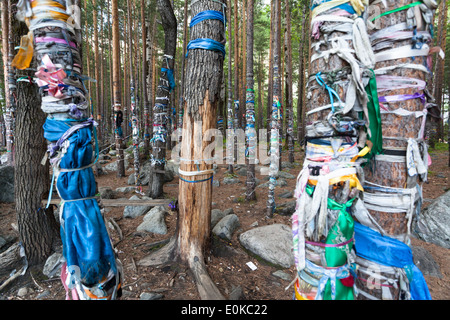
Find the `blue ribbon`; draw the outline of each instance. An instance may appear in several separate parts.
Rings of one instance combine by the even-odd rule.
[[[422,273],[413,262],[413,256],[410,247],[404,243],[391,237],[383,236],[376,231],[359,223],[355,222],[354,231],[355,229],[355,249],[357,255],[367,260],[375,262],[382,265],[400,268],[404,268],[410,284],[410,291],[413,300],[432,300],[425,280]]]
[[[202,21],[208,19],[219,20],[226,25],[226,19],[223,13],[219,11],[211,10],[207,10],[199,13],[191,19],[190,26],[191,27],[192,27]]]
[[[170,85],[170,91],[172,91],[175,87],[176,85],[173,73],[173,69],[161,68],[161,72],[166,72]]]
[[[186,57],[188,56],[189,52],[189,50],[194,49],[201,49],[215,51],[221,52],[224,57],[225,57],[226,53],[225,49],[225,45],[215,40],[207,38],[197,38],[199,39],[192,40],[188,43],[187,48],[187,52]]]

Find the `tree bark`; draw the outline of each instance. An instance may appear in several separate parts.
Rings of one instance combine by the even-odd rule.
[[[113,54],[112,58],[113,70],[113,83],[114,105],[115,138],[115,142],[117,153],[117,176],[121,177],[125,176],[125,171],[123,147],[123,133],[122,131],[120,118],[121,116],[123,122],[125,119],[122,110],[122,93],[120,75],[120,46],[119,27],[118,4],[118,0],[111,0],[112,10],[112,48]]]
[[[253,31],[253,20],[254,12],[253,1],[248,1],[246,33],[247,34],[246,45],[246,53],[247,57],[246,66],[246,81],[247,85],[246,96],[246,119],[247,125],[246,129],[247,141],[247,178],[246,182],[247,186],[246,193],[246,200],[249,201],[256,200],[256,196],[255,189],[256,185],[255,176],[255,171],[257,140],[257,134],[255,128],[255,108],[254,99],[255,101],[254,86],[253,59],[253,44],[254,40]]]
[[[292,70],[292,56],[291,33],[291,24],[290,11],[289,0],[286,0],[285,4],[286,24],[286,34],[285,38],[286,48],[286,82],[285,86],[286,96],[285,102],[287,115],[287,121],[286,132],[287,142],[289,153],[289,162],[292,163],[294,162],[294,135],[293,102],[293,91],[292,87],[293,83]]]
[[[177,23],[170,0],[158,0],[158,10],[160,14],[165,35],[165,43],[163,61],[159,83],[156,92],[154,111],[152,159],[151,172],[152,177],[149,183],[149,196],[154,199],[161,198],[163,195],[164,172],[166,153],[166,141],[169,135],[167,130],[170,108],[170,93],[173,89],[169,81],[169,72],[173,73],[174,67],[174,61],[176,50]]]
[[[183,124],[183,137],[181,145],[181,155],[183,159],[180,164],[179,205],[179,214],[176,235],[169,243],[154,256],[148,256],[138,263],[144,265],[155,264],[173,261],[179,259],[189,266],[194,275],[200,297],[207,300],[224,299],[222,295],[208,275],[204,259],[210,248],[211,225],[212,175],[212,161],[203,158],[203,152],[208,145],[208,141],[202,141],[207,130],[215,128],[217,110],[220,99],[220,83],[222,78],[224,57],[219,52],[201,49],[191,49],[188,53],[186,68],[186,79],[191,85],[184,87],[185,97]],[[212,39],[221,43],[225,43],[224,25],[218,20],[208,20],[199,22],[191,28],[191,39],[207,38]],[[222,12],[222,5],[214,1],[198,1],[191,6],[191,14],[194,16],[205,10],[214,10]]]

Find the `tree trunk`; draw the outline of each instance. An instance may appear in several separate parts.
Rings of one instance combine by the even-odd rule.
[[[232,59],[231,48],[233,48],[233,35],[231,21],[231,0],[228,0],[227,21],[229,21],[228,30],[228,36],[229,42],[228,46],[229,50],[228,59],[228,88],[227,121],[227,132],[231,133],[234,127],[234,105],[233,100],[232,77]],[[234,153],[234,134],[232,138],[227,137],[227,152],[226,157],[229,164],[228,169],[228,173],[233,174],[234,170],[234,166],[233,165],[235,156]]]
[[[154,199],[161,198],[163,195],[164,171],[166,154],[166,141],[168,138],[168,132],[167,128],[170,108],[170,93],[173,89],[171,81],[173,81],[174,59],[176,51],[176,45],[177,23],[170,0],[158,0],[158,10],[160,14],[165,35],[165,43],[163,61],[160,76],[159,84],[156,91],[155,103],[154,110],[152,159],[151,172],[152,177],[149,183],[149,196]]]
[[[294,135],[293,102],[293,91],[292,87],[293,83],[292,74],[292,59],[291,36],[291,24],[290,11],[289,0],[286,0],[285,4],[286,24],[286,34],[285,38],[286,48],[287,53],[286,55],[286,85],[285,83],[286,91],[286,97],[285,101],[287,117],[287,125],[286,132],[287,142],[289,153],[289,162],[292,163],[294,162]]]
[[[136,100],[135,79],[135,75],[133,71],[133,67],[132,50],[133,49],[132,42],[132,37],[131,28],[132,24],[131,19],[131,11],[130,2],[131,1],[127,0],[127,15],[129,28],[128,37],[128,41],[130,53],[129,65],[130,71],[130,107],[132,128],[133,150],[134,166],[135,180],[136,192],[142,193],[142,187],[139,180],[140,170],[139,141],[139,124],[138,117]]]
[[[112,46],[113,82],[114,106],[115,137],[115,142],[117,153],[117,176],[121,177],[125,176],[125,171],[123,147],[123,141],[122,143],[123,136],[122,123],[124,120],[124,115],[122,111],[122,93],[120,75],[120,42],[119,27],[118,4],[118,0],[111,0],[112,10]]]
[[[93,10],[92,14],[93,18],[94,42],[94,59],[95,63],[94,74],[96,80],[95,89],[95,108],[97,116],[97,120],[100,125],[102,122],[102,116],[100,94],[100,88],[102,84],[102,80],[100,76],[101,67],[100,69],[99,50],[100,50],[99,43],[98,26],[98,22],[97,5],[96,0],[92,0]],[[102,135],[101,124],[98,128],[98,137],[99,141],[102,141]]]
[[[253,59],[253,18],[254,14],[253,1],[248,1],[246,33],[247,34],[246,45],[246,53],[247,57],[246,68],[246,80],[247,84],[246,93],[246,120],[247,124],[246,128],[247,142],[247,178],[246,182],[247,186],[246,193],[246,200],[249,201],[256,200],[256,196],[255,189],[256,185],[255,176],[255,169],[257,141],[257,136],[255,128],[255,110],[254,99],[255,101],[254,86]]]
[[[143,112],[144,134],[144,155],[148,154],[150,149],[150,145],[149,143],[150,139],[149,128],[150,124],[149,117],[149,105],[147,84],[148,62],[147,30],[146,21],[145,10],[146,2],[145,0],[141,0],[141,7],[142,45],[143,47],[142,62],[141,69],[142,67],[141,76],[142,95],[143,103]]]
[[[138,263],[142,265],[150,265],[173,261],[178,258],[189,266],[194,275],[200,297],[208,300],[225,299],[207,273],[204,258],[210,248],[211,222],[212,180],[212,161],[204,158],[203,152],[208,145],[207,141],[202,141],[206,131],[216,127],[216,116],[220,95],[220,82],[222,78],[224,56],[219,52],[195,47],[195,40],[201,38],[211,39],[222,43],[226,42],[223,22],[217,20],[201,21],[191,27],[190,48],[188,55],[186,69],[186,79],[191,85],[184,87],[185,97],[183,125],[183,137],[181,145],[180,181],[179,190],[179,214],[176,237],[157,254],[148,256]],[[215,1],[202,1],[194,3],[191,7],[191,14],[195,17],[198,13],[208,10],[214,10],[222,12],[223,6]],[[212,77],[203,77],[209,73]]]
[[[272,219],[275,208],[275,200],[274,191],[276,184],[276,176],[280,167],[281,160],[280,147],[280,128],[281,120],[279,116],[280,112],[281,83],[280,66],[280,25],[279,21],[280,17],[279,13],[280,9],[280,2],[278,1],[274,1],[273,10],[273,18],[274,16],[273,25],[274,29],[273,34],[273,92],[272,115],[271,122],[270,145],[270,159],[269,182],[269,187],[266,216]]]
[[[14,48],[12,41],[13,35],[11,30],[12,26],[11,3],[12,0],[4,0],[2,3],[2,19],[3,39],[2,37],[3,47],[4,77],[5,79],[5,97],[6,107],[4,116],[7,153],[7,165],[14,165],[14,114],[16,102],[15,95],[15,82],[12,65],[11,65],[14,54]]]
[[[47,149],[43,126],[46,116],[39,108],[41,101],[38,88],[34,81],[17,81],[17,99],[15,153],[15,177],[14,186],[17,220],[20,238],[29,266],[42,265],[52,252],[53,246],[58,244],[59,236],[58,224],[55,219],[52,207],[46,209],[42,207],[42,200],[48,197],[50,182],[48,161],[42,166],[41,161]],[[13,36],[11,45],[15,46],[19,44],[19,36],[28,32],[25,23],[20,23],[14,18],[15,14],[11,16],[11,29]],[[31,71],[17,71],[18,77],[32,79],[34,75]]]
[[[414,32],[427,36],[428,28],[423,20],[419,8],[413,6],[410,10],[391,11],[414,3],[410,0],[403,0],[393,3],[388,3],[387,7],[373,3],[374,12],[385,14],[371,19],[377,28],[370,30],[373,50],[376,58],[375,71],[381,113],[382,147],[380,154],[374,155],[369,164],[364,167],[365,179],[364,203],[377,231],[387,238],[392,238],[405,243],[406,248],[410,243],[411,224],[416,214],[416,209],[421,200],[421,185],[426,179],[426,172],[412,174],[408,153],[416,142],[421,157],[427,155],[426,143],[420,133],[423,117],[417,118],[416,114],[427,108],[425,98],[421,99],[417,96],[408,100],[408,95],[423,94],[426,87],[406,85],[400,86],[393,81],[388,87],[382,82],[383,78],[395,78],[426,80],[428,71],[424,68],[420,69],[413,68],[427,65],[428,53],[413,52],[400,58],[391,55],[383,57],[389,51],[400,53],[406,48],[410,50]],[[371,262],[368,266],[366,257],[358,256],[356,261],[359,264],[357,286],[360,292],[359,300],[388,299],[399,300],[412,298],[409,285],[404,291],[398,285],[401,280],[401,271],[393,267],[386,270],[386,266]],[[384,38],[376,33],[390,27],[412,22],[406,19],[411,16],[415,16],[414,29],[405,27],[401,30],[407,37],[399,38]],[[389,197],[394,202],[400,198],[409,204],[408,208],[399,205],[393,206],[376,200],[376,196]],[[379,271],[378,281],[373,282],[373,271]],[[381,69],[390,67],[396,68],[382,73]],[[382,287],[388,280],[392,286]],[[403,109],[402,115],[395,113]],[[412,50],[418,49],[414,43]],[[393,269],[400,273],[394,275]],[[399,98],[391,101],[394,96]],[[361,221],[356,216],[355,221]]]

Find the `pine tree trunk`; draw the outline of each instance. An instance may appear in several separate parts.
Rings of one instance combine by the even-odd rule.
[[[286,38],[285,36],[286,48],[287,53],[286,56],[286,98],[285,102],[287,114],[287,127],[286,132],[287,142],[289,153],[289,162],[292,163],[294,162],[294,131],[293,96],[292,61],[292,57],[291,34],[291,24],[290,11],[289,0],[286,0],[285,4],[286,20]]]
[[[254,40],[253,31],[253,18],[254,14],[253,1],[248,1],[246,33],[247,34],[246,45],[246,53],[247,57],[246,66],[246,81],[247,85],[246,92],[246,119],[247,125],[246,129],[247,139],[247,150],[248,154],[247,159],[247,178],[246,182],[247,186],[246,193],[246,200],[251,201],[256,199],[255,186],[256,186],[255,175],[255,166],[257,142],[257,134],[255,128],[255,108],[254,99],[255,101],[254,86],[253,59],[253,44]]]
[[[229,23],[227,28],[228,32],[228,37],[229,41],[228,46],[230,52],[228,54],[228,87],[227,120],[227,132],[231,133],[234,127],[234,106],[233,99],[232,76],[232,56],[231,51],[233,47],[233,34],[232,29],[231,10],[232,12],[231,4],[231,0],[228,0],[227,20]],[[232,139],[227,136],[227,152],[226,156],[227,160],[227,163],[231,163],[228,167],[228,173],[233,174],[234,170],[233,161],[234,163],[234,136]]]
[[[43,264],[51,253],[55,246],[59,241],[59,226],[54,217],[52,207],[45,209],[42,205],[42,200],[48,197],[50,182],[48,161],[42,166],[41,161],[47,149],[47,145],[44,135],[43,125],[47,116],[40,110],[41,100],[38,87],[31,81],[17,81],[17,99],[15,153],[15,177],[14,186],[16,210],[20,237],[29,266]],[[19,45],[19,36],[27,33],[27,26],[13,18],[11,22],[14,46]],[[33,78],[34,73],[29,71],[17,71],[17,78],[24,77]]]
[[[280,17],[279,10],[280,12],[280,2],[274,0],[273,13],[274,18],[273,23],[274,28],[273,35],[273,92],[272,113],[271,122],[270,145],[270,160],[269,183],[269,187],[266,216],[272,219],[275,208],[275,200],[274,191],[276,184],[276,176],[279,170],[281,162],[280,143],[280,128],[281,120],[279,116],[280,112],[281,83],[280,66],[280,25],[279,21]]]
[[[112,46],[113,82],[114,106],[115,137],[115,141],[117,153],[117,176],[121,177],[125,176],[125,171],[123,147],[122,139],[123,139],[122,123],[119,118],[122,117],[122,121],[126,121],[122,111],[122,93],[120,75],[120,50],[119,27],[118,4],[118,0],[111,0],[112,8]]]
[[[215,128],[216,116],[220,95],[220,81],[222,77],[224,56],[220,52],[200,49],[195,49],[188,52],[186,78],[191,85],[185,87],[185,110],[183,122],[183,137],[181,147],[181,155],[183,159],[200,160],[198,166],[192,161],[180,161],[180,178],[179,195],[179,214],[177,238],[177,252],[182,261],[186,262],[194,273],[201,299],[224,299],[207,274],[203,256],[208,253],[210,246],[211,225],[212,177],[212,162],[207,163],[203,157],[203,151],[208,144],[202,140],[203,135],[207,130]],[[191,41],[200,38],[209,38],[222,43],[226,42],[223,22],[216,20],[206,20],[198,23],[191,28]],[[221,12],[223,8],[219,3],[210,1],[206,2],[197,2],[191,6],[192,17],[205,10],[216,10]],[[203,77],[210,73],[213,77]],[[188,176],[182,173],[189,172]]]
[[[173,73],[174,67],[174,61],[176,50],[176,45],[177,23],[170,0],[158,0],[158,10],[161,16],[162,23],[165,34],[165,43],[163,61],[159,83],[156,93],[154,111],[152,159],[151,172],[152,177],[149,183],[149,196],[154,199],[159,198],[163,196],[164,171],[166,154],[166,142],[169,136],[167,131],[170,107],[170,93],[173,89],[169,81],[169,72]]]

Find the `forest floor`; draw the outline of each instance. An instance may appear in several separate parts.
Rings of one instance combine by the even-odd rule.
[[[290,216],[275,215],[271,220],[266,217],[267,188],[256,188],[257,201],[249,203],[244,200],[246,177],[237,175],[241,182],[240,184],[227,185],[222,183],[227,170],[226,165],[220,165],[213,179],[221,181],[220,186],[213,188],[213,209],[217,208],[223,210],[231,208],[239,218],[240,226],[229,243],[214,238],[211,252],[206,258],[207,270],[212,279],[227,300],[238,291],[242,291],[239,299],[248,300],[293,300],[293,286],[286,290],[295,275],[295,266],[283,270],[291,279],[285,280],[273,275],[277,268],[249,254],[240,244],[238,239],[240,234],[254,227],[255,222],[260,226],[279,223],[291,226]],[[149,254],[153,243],[170,238],[175,231],[177,217],[175,213],[165,215],[168,233],[164,235],[137,232],[136,228],[142,222],[143,216],[133,219],[123,218],[123,207],[112,207],[105,211],[105,220],[113,218],[121,228],[124,237],[120,241],[118,231],[108,229],[124,269],[123,290],[122,300],[139,300],[142,292],[159,294],[161,300],[200,300],[192,275],[186,267],[176,264],[158,267],[144,267],[137,265],[138,261]],[[433,300],[450,300],[450,250],[412,238],[412,244],[427,249],[439,266],[442,274],[442,278],[425,276]],[[59,279],[54,279],[42,280],[37,285],[34,281],[11,288],[0,294],[0,300],[35,300],[44,290],[49,292],[40,300],[65,300],[65,291]],[[443,194],[449,187],[450,171],[448,167],[448,150],[430,150],[433,163],[429,169],[429,182],[423,185],[424,205]],[[0,234],[4,236],[10,234],[18,235],[14,226],[16,222],[14,204],[0,204]],[[127,186],[128,175],[134,171],[129,169],[126,177],[119,178],[114,171],[97,177],[98,186],[115,188]],[[286,179],[288,185],[284,187],[277,187],[275,191],[277,205],[294,200],[280,198],[278,195],[286,191],[294,191],[297,179]],[[178,177],[164,185],[165,198],[177,199],[178,190]],[[295,157],[295,168],[282,170],[297,176],[302,166],[302,153],[296,148]],[[29,289],[27,294],[19,296],[17,291],[24,286]],[[253,271],[247,266],[247,262],[253,262],[258,268]],[[117,198],[133,196],[133,192],[126,194],[117,193]],[[287,152],[283,152],[283,161],[287,161]],[[221,247],[229,250],[213,250]],[[262,179],[258,172],[255,177]]]

